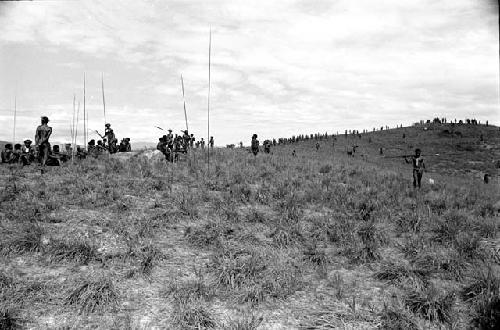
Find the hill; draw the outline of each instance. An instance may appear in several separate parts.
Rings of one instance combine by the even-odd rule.
[[[128,158],[103,157],[52,168],[42,176],[35,167],[0,166],[0,238],[0,309],[1,321],[33,328],[124,328],[311,329],[343,328],[356,329],[385,329],[496,328],[500,323],[500,263],[499,184],[484,184],[478,174],[494,169],[489,161],[498,159],[498,127],[460,127],[461,138],[446,126],[405,128],[319,141],[321,147],[316,151],[314,140],[274,147],[271,154],[252,155],[245,149],[215,149],[208,167],[202,150],[195,150],[179,163],[172,164],[135,155]],[[413,152],[414,147],[422,148],[429,170],[419,191],[411,188],[411,168],[400,158],[385,157]],[[347,156],[346,149],[359,144],[354,157]]]

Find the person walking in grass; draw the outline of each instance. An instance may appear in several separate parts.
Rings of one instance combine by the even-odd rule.
[[[253,134],[251,142],[251,150],[255,157],[258,154],[259,150],[259,142],[257,138],[258,137],[257,134]]]
[[[41,125],[37,126],[35,137],[35,142],[37,149],[38,147],[39,162],[41,166],[45,166],[49,155],[50,147],[49,139],[52,133],[52,128],[48,126],[49,119],[45,116],[41,116]]]
[[[411,161],[413,168],[413,187],[416,188],[416,187],[421,188],[421,181],[423,174],[425,170],[425,166],[423,157],[421,157],[421,151],[418,147],[416,150],[415,148],[415,155],[413,155],[410,161],[407,157],[405,157],[405,161],[408,165]]]

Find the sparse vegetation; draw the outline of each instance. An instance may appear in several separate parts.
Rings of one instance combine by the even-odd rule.
[[[379,146],[392,145],[387,154],[399,152],[417,144],[428,154],[454,149],[453,136],[407,129],[405,142],[398,142],[390,130],[356,138],[359,148],[353,158],[340,151],[351,143],[351,137],[338,139],[333,150],[330,143],[311,153],[314,141],[276,147],[271,154],[254,157],[241,149],[215,149],[211,158],[214,163],[208,174],[204,156],[198,148],[184,162],[173,164],[133,157],[126,161],[106,157],[87,160],[49,170],[42,176],[28,168],[0,167],[0,182],[5,188],[0,193],[0,304],[1,328],[62,328],[66,327],[121,328],[149,327],[189,329],[207,328],[238,329],[293,328],[325,328],[438,329],[443,327],[495,329],[499,323],[498,243],[500,231],[496,210],[500,188],[492,184],[487,185],[468,174],[450,168],[464,168],[471,157],[489,161],[493,152],[474,147],[474,156],[465,150],[463,156],[426,159],[434,185],[424,183],[421,190],[411,188],[411,171],[401,159],[380,157],[378,151]],[[465,146],[473,133],[464,130],[460,142]],[[397,296],[400,303],[386,304]]]
[[[100,311],[104,311],[115,306],[118,300],[118,295],[112,281],[108,278],[99,276],[96,278],[91,277],[82,281],[81,283],[77,284],[76,288],[72,290],[66,299],[66,305],[75,306],[80,313],[92,313]]]

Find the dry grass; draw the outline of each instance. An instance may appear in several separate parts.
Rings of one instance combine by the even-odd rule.
[[[115,307],[118,301],[118,294],[112,282],[109,278],[100,276],[96,277],[93,276],[82,281],[76,285],[76,288],[72,289],[66,299],[66,304],[77,308],[80,313],[87,313],[102,312],[114,307]]]
[[[134,156],[126,162],[111,158],[90,159],[50,170],[42,176],[30,168],[0,167],[0,204],[0,264],[5,266],[0,273],[2,323],[31,328],[75,326],[98,328],[222,328],[226,329],[305,328],[422,328],[438,329],[446,326],[495,328],[498,324],[498,273],[496,248],[500,230],[494,207],[500,191],[495,185],[485,185],[473,177],[455,171],[462,166],[471,170],[489,169],[492,158],[500,155],[474,145],[474,130],[462,127],[462,143],[473,145],[473,154],[467,151],[451,159],[428,157],[423,189],[415,190],[411,187],[411,169],[399,159],[378,157],[378,147],[385,147],[387,154],[405,153],[418,144],[427,155],[456,149],[451,135],[440,136],[437,131],[407,130],[404,143],[399,130],[373,134],[360,138],[339,138],[333,151],[330,141],[321,141],[320,151],[311,153],[315,141],[275,147],[272,154],[254,157],[241,149],[216,149],[211,156],[213,163],[208,174],[204,156],[199,149],[184,162],[173,164]],[[355,143],[366,157],[347,157],[342,149]],[[385,304],[395,296],[402,298],[400,304]],[[466,162],[476,160],[484,162],[472,168]],[[497,131],[483,134],[491,141]],[[433,186],[426,183],[430,176],[437,182]],[[491,265],[490,276],[485,265]]]

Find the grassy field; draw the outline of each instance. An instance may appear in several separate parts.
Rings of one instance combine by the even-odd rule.
[[[42,176],[36,167],[0,166],[0,329],[30,328],[169,329],[413,329],[470,328],[497,329],[500,325],[500,237],[498,168],[500,137],[498,127],[441,125],[423,128],[403,128],[366,134],[362,136],[322,140],[318,152],[314,147],[316,140],[275,147],[272,154],[253,156],[244,149],[215,149],[208,173],[204,155],[197,149],[186,161],[173,164],[141,157],[88,159],[73,165],[51,168]],[[411,167],[400,158],[383,157],[411,153],[417,146],[423,150],[428,168],[421,191],[411,187]],[[344,150],[353,145],[360,145],[354,157],[348,157]],[[493,177],[489,184],[482,183],[482,175],[488,171]],[[379,155],[379,147],[384,147],[384,156]]]

